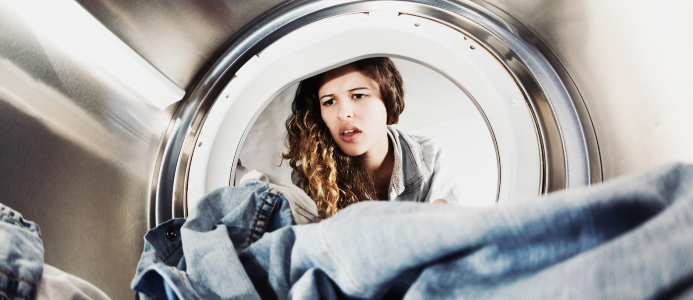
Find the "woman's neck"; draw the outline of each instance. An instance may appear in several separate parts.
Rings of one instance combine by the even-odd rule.
[[[387,200],[390,181],[394,167],[394,147],[390,140],[389,135],[385,135],[385,138],[372,151],[367,152],[365,157],[366,161],[366,166],[371,174],[373,174],[378,200]]]

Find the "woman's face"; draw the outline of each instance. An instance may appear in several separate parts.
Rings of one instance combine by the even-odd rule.
[[[387,112],[376,81],[362,74],[349,64],[329,71],[323,74],[322,84],[318,92],[321,109],[322,119],[328,127],[334,140],[343,152],[350,156],[357,156],[366,153],[366,158],[384,156],[388,149],[387,126]]]

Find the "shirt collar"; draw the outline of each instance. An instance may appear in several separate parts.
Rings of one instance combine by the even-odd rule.
[[[403,173],[401,159],[401,154],[402,152],[400,143],[398,143],[398,139],[399,135],[398,132],[389,126],[388,127],[388,135],[393,144],[394,158],[394,165],[391,179],[390,186],[393,187],[396,193],[395,197],[398,196],[404,192]]]

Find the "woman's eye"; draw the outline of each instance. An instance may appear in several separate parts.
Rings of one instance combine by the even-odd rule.
[[[333,104],[334,103],[334,99],[330,99],[328,100],[324,102],[323,101],[323,106],[329,106]]]
[[[365,97],[367,95],[363,94],[354,94],[352,97],[355,99],[361,99]]]

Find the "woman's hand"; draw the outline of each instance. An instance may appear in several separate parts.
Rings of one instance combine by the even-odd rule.
[[[449,204],[447,203],[449,202],[444,199],[438,199],[432,202],[434,204]]]

